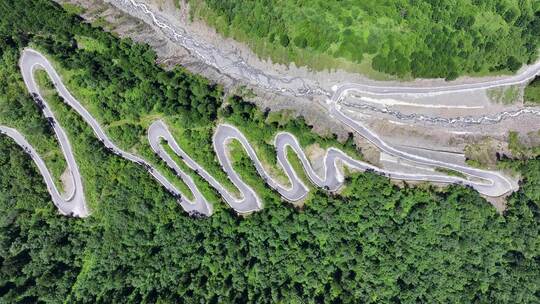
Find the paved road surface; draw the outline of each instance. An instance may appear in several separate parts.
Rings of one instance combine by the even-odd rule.
[[[21,57],[20,66],[26,86],[52,125],[66,159],[73,182],[73,187],[64,198],[55,185],[47,167],[35,150],[17,130],[0,125],[0,131],[11,138],[31,155],[44,179],[53,201],[62,214],[83,217],[88,216],[89,212],[85,199],[82,179],[67,136],[46,102],[40,94],[34,78],[33,72],[38,68],[45,69],[65,103],[74,109],[92,128],[96,136],[111,152],[141,165],[178,200],[183,209],[191,214],[212,215],[212,206],[199,191],[192,178],[184,172],[179,167],[163,148],[162,144],[168,144],[172,149],[188,166],[199,174],[222,195],[224,200],[238,213],[247,213],[259,210],[263,207],[259,197],[252,188],[245,184],[235,171],[227,153],[227,143],[231,140],[238,140],[245,149],[262,178],[285,199],[289,201],[298,201],[305,197],[309,190],[300,179],[287,158],[287,147],[291,148],[298,156],[310,181],[319,187],[333,192],[343,186],[344,178],[339,168],[339,163],[356,170],[370,170],[395,179],[414,181],[428,181],[444,183],[459,183],[471,186],[484,195],[499,196],[515,189],[515,185],[505,177],[498,173],[436,161],[404,152],[390,146],[368,129],[340,111],[340,95],[328,100],[331,115],[344,123],[377,146],[386,153],[424,165],[447,168],[461,172],[477,179],[470,180],[438,173],[430,174],[415,174],[387,171],[354,159],[335,148],[328,149],[323,161],[323,176],[318,175],[304,153],[297,140],[291,133],[282,132],[277,134],[274,141],[276,147],[278,162],[290,180],[289,185],[282,185],[266,172],[252,147],[242,133],[232,125],[219,124],[213,137],[213,146],[222,167],[234,185],[239,189],[240,197],[236,197],[225,189],[218,181],[181,149],[163,122],[158,120],[149,127],[148,139],[152,148],[176,173],[186,184],[194,195],[194,200],[189,200],[166,178],[146,160],[118,148],[108,137],[99,124],[92,116],[67,90],[60,77],[46,58],[36,51],[26,48]]]

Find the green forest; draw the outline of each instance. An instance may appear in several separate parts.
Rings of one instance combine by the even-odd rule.
[[[189,217],[170,194],[141,167],[112,154],[97,140],[89,126],[51,91],[45,96],[71,141],[84,182],[85,194],[93,212],[89,218],[77,219],[59,215],[31,158],[7,137],[0,135],[0,303],[412,303],[539,303],[540,299],[540,159],[506,159],[500,164],[522,175],[521,189],[508,198],[508,209],[501,215],[474,190],[457,185],[439,189],[428,185],[399,187],[383,177],[369,172],[347,176],[347,186],[338,195],[315,189],[301,209],[282,201],[277,193],[264,186],[244,151],[235,152],[234,165],[241,175],[263,198],[265,209],[243,218],[231,211],[202,179],[195,180],[217,209],[213,216],[200,219]],[[217,123],[225,121],[239,126],[267,165],[276,167],[271,137],[281,129],[298,135],[301,145],[335,146],[361,156],[351,139],[339,143],[334,135],[323,137],[312,133],[303,119],[292,119],[285,114],[264,112],[238,96],[225,99],[219,86],[179,68],[167,71],[155,64],[156,54],[147,46],[119,38],[87,23],[48,0],[0,1],[0,124],[19,128],[45,159],[56,176],[65,165],[59,157],[55,137],[24,85],[17,63],[23,47],[31,46],[48,55],[72,92],[103,125],[113,140],[159,165],[159,160],[149,153],[144,137],[147,125],[157,117],[166,120],[182,148],[223,183],[227,183],[211,147],[211,134]],[[47,80],[39,81],[47,90]]]
[[[540,2],[533,0],[468,0],[446,1],[422,0],[332,0],[288,1],[191,0],[192,15],[203,19],[223,34],[248,43],[257,54],[281,62],[294,62],[298,65],[307,65],[317,69],[339,67],[348,68],[341,59],[360,66],[357,70],[369,76],[370,72],[365,66],[376,71],[401,77],[443,78],[452,79],[465,74],[479,75],[516,71],[522,64],[537,60],[540,43]]]

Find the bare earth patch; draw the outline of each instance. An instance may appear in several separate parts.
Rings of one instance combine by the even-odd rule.
[[[73,190],[74,185],[73,184],[73,180],[71,172],[67,166],[60,178],[61,180],[63,192],[62,191],[62,196],[65,200],[66,199],[68,198],[68,194],[71,194]]]

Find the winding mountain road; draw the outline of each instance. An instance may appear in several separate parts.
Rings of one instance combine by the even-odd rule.
[[[279,132],[275,137],[274,143],[276,147],[278,164],[285,172],[289,180],[288,185],[282,185],[264,169],[254,150],[242,133],[236,127],[226,124],[218,124],[213,139],[213,146],[222,167],[234,185],[239,189],[240,197],[231,194],[212,176],[186,153],[179,146],[164,122],[158,120],[151,124],[148,131],[148,139],[152,148],[176,173],[192,191],[194,199],[189,200],[165,177],[150,163],[138,156],[122,150],[112,142],[95,119],[67,90],[60,77],[47,59],[37,51],[30,49],[25,49],[19,62],[25,84],[53,128],[65,157],[72,180],[72,188],[63,196],[55,185],[52,177],[43,160],[20,132],[7,126],[0,126],[0,132],[10,137],[32,157],[44,179],[53,201],[61,214],[82,217],[90,215],[85,198],[82,179],[68,138],[49,106],[40,93],[34,77],[35,69],[42,69],[46,71],[64,102],[76,111],[91,127],[97,138],[113,153],[142,166],[177,199],[179,203],[187,213],[208,216],[212,214],[212,206],[199,191],[192,178],[182,170],[162,146],[167,143],[181,159],[220,193],[227,204],[239,213],[248,213],[262,209],[263,205],[256,192],[244,182],[235,171],[227,153],[227,143],[233,140],[239,141],[253,162],[258,172],[269,186],[277,191],[286,200],[295,202],[304,198],[309,191],[307,186],[300,179],[287,158],[288,146],[298,156],[310,181],[317,186],[333,192],[343,186],[344,178],[340,168],[342,164],[354,170],[370,170],[394,179],[413,181],[427,181],[443,183],[458,183],[471,186],[484,195],[497,197],[516,189],[516,184],[499,173],[446,163],[406,153],[390,146],[368,129],[340,111],[340,95],[328,100],[331,115],[365,137],[386,153],[423,165],[452,169],[474,178],[473,180],[438,173],[430,174],[415,174],[387,171],[361,161],[356,160],[335,148],[328,149],[322,164],[323,172],[322,176],[316,172],[297,140],[291,133]]]

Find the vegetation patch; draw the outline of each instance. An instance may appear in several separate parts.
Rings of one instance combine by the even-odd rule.
[[[466,163],[471,166],[485,169],[490,168],[495,168],[497,164],[496,147],[496,143],[492,140],[486,139],[475,143],[469,144],[465,147],[464,152],[466,159]]]
[[[525,89],[524,98],[525,102],[533,105],[537,105],[540,104],[540,77],[536,77]]]
[[[191,177],[202,195],[210,201],[216,202],[219,201],[219,195],[216,190],[211,187],[200,175],[189,167],[172,149],[166,142],[160,143],[168,155],[172,158],[182,171]],[[227,189],[232,195],[239,194],[236,188],[232,189]],[[189,191],[185,190],[188,192],[181,191],[184,193],[191,193],[188,197],[189,199],[193,199],[193,194]],[[175,178],[178,179],[178,177]]]
[[[61,5],[64,10],[68,13],[75,15],[80,15],[84,13],[85,11],[86,10],[82,7],[78,5],[71,3],[62,3]]]
[[[508,135],[508,146],[514,158],[525,159],[539,157],[540,155],[540,144],[532,144],[534,145],[524,143],[520,138],[519,134],[511,130]],[[535,134],[529,134],[528,138],[533,141],[540,141],[540,130]]]
[[[285,1],[195,0],[189,0],[192,16],[201,18],[224,35],[245,42],[259,55],[281,63],[293,62],[301,66],[306,65],[316,69],[339,68],[363,73],[373,78],[384,79],[384,74],[394,75],[403,78],[412,77],[453,79],[462,74],[489,75],[518,71],[522,64],[536,60],[540,39],[537,33],[540,8],[534,0],[518,1],[479,1],[473,2],[462,0],[446,3],[425,0],[417,1],[395,1],[391,0],[375,1],[334,0],[326,1]]]
[[[67,164],[63,153],[58,145],[57,145],[47,150],[44,154],[40,155],[50,171],[53,177],[53,180],[58,189],[63,189],[61,178],[62,173],[66,170]],[[60,99],[56,92],[53,84],[44,70],[37,70],[35,73],[35,78],[42,96],[48,102],[60,102]],[[56,135],[52,135],[56,141]],[[54,129],[50,131],[54,133]]]
[[[89,37],[83,36],[76,36],[75,38],[77,42],[78,47],[82,49],[84,49],[90,52],[96,52],[101,53],[107,51],[107,47],[97,40]]]
[[[464,174],[458,171],[446,168],[438,167],[434,169],[436,170],[434,171],[446,174],[450,176],[455,176],[460,178],[467,179],[467,176]]]
[[[513,104],[517,102],[519,97],[520,88],[517,86],[510,86],[508,87],[488,89],[487,94],[491,101],[502,104],[507,105]]]

